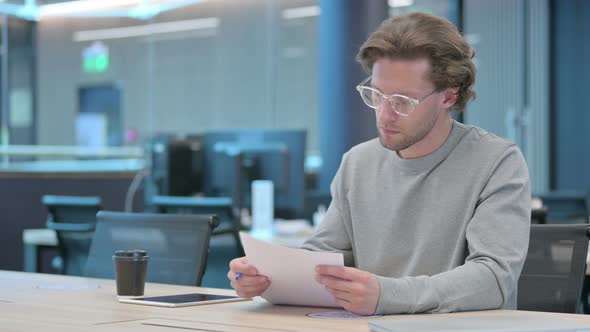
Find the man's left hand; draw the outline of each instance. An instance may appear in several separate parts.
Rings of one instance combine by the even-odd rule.
[[[348,267],[324,265],[318,265],[316,268],[316,280],[326,288],[335,298],[337,303],[349,311],[357,314],[366,315],[371,315],[375,313],[379,298],[380,292],[380,286],[376,276],[371,273],[354,268]]]

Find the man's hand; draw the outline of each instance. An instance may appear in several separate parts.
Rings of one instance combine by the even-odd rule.
[[[228,278],[231,282],[231,286],[235,289],[238,296],[248,298],[260,295],[270,286],[270,280],[266,276],[257,274],[259,273],[254,266],[248,264],[246,257],[241,257],[232,260],[229,265],[230,266],[230,270],[227,275]]]
[[[316,268],[316,280],[321,284],[335,297],[337,303],[349,311],[357,314],[366,315],[370,315],[374,314],[379,300],[380,290],[380,286],[376,276],[374,274],[354,268],[348,267],[324,265],[318,265]]]

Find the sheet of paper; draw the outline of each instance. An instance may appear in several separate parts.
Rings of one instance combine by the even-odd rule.
[[[331,253],[319,252],[283,247],[258,240],[244,232],[240,232],[240,236],[244,250],[250,264],[256,267],[260,274],[268,276],[271,281],[271,285],[261,296],[269,302],[275,304],[303,305],[307,306],[340,307],[335,301],[332,295],[324,289],[324,287],[315,281],[315,266],[321,264],[343,266],[343,255],[339,253]]]

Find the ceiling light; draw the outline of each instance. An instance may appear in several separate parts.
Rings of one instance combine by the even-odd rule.
[[[73,34],[73,40],[77,42],[127,38],[167,33],[218,28],[220,20],[216,17],[209,17],[211,18],[206,18],[187,20],[133,26],[117,28],[104,29],[94,30],[78,31]]]
[[[311,17],[319,16],[321,11],[319,6],[307,6],[305,7],[299,7],[286,9],[282,11],[282,17],[285,19],[291,19]]]
[[[388,3],[389,7],[395,8],[412,6],[414,4],[414,0],[388,0]]]
[[[141,4],[141,0],[78,0],[76,1],[71,1],[60,3],[51,4],[39,6],[38,15],[40,18],[52,16],[60,16],[83,13],[130,6]]]

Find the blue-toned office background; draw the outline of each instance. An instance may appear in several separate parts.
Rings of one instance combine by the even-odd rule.
[[[476,50],[477,78],[477,98],[458,119],[484,128],[517,142],[523,150],[529,164],[534,192],[565,190],[590,191],[590,158],[586,152],[590,142],[590,119],[587,111],[590,87],[590,2],[582,0],[383,0],[220,0],[198,1],[175,9],[134,7],[105,10],[102,14],[64,17],[16,10],[30,1],[14,0],[0,3],[0,9],[6,14],[2,19],[2,51],[0,72],[1,138],[2,146],[111,146],[142,147],[145,141],[158,133],[195,134],[212,129],[261,128],[302,128],[307,130],[306,170],[319,176],[312,189],[326,191],[344,152],[353,145],[375,136],[374,116],[365,109],[354,88],[366,75],[354,61],[354,55],[368,34],[386,17],[414,11],[426,11],[449,19],[459,27]],[[16,160],[37,160],[30,157],[4,154],[4,165]],[[36,4],[45,5],[66,1],[45,0]]]

